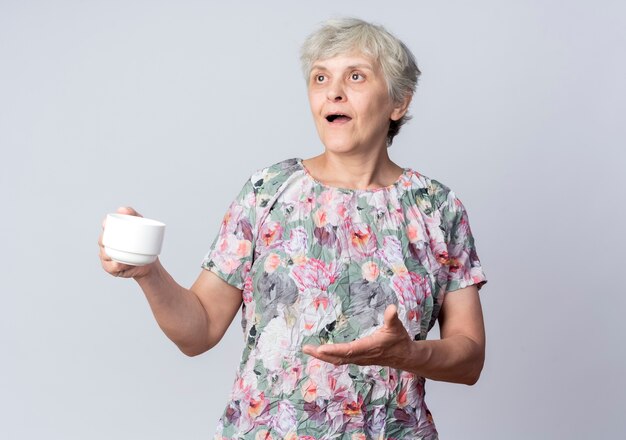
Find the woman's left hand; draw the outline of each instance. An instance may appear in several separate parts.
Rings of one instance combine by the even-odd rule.
[[[392,366],[401,364],[409,352],[413,342],[397,315],[397,307],[389,304],[384,313],[384,325],[372,334],[348,343],[326,344],[315,347],[310,345],[303,346],[304,353],[315,357],[323,361],[338,365],[346,364]]]

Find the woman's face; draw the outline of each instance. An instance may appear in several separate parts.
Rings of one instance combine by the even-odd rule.
[[[408,106],[409,98],[403,104],[394,103],[389,96],[385,79],[379,63],[361,54],[341,55],[315,62],[309,78],[308,93],[311,109],[318,133],[327,150],[339,153],[360,152],[376,150],[386,147],[386,140],[390,119],[397,120],[403,116]]]

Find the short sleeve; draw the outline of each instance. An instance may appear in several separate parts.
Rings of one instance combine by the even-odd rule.
[[[445,264],[447,271],[447,283],[446,292],[457,290],[475,284],[479,290],[486,283],[487,279],[476,251],[475,243],[470,226],[467,212],[461,200],[457,198],[454,192],[450,191],[442,207],[442,220],[444,224],[446,242],[448,255]]]
[[[229,207],[222,220],[219,231],[202,263],[202,267],[213,272],[230,285],[242,290],[251,266],[254,252],[256,213],[256,196],[254,187],[251,180],[249,179]]]

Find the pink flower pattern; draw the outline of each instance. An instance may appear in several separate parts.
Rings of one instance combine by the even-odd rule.
[[[302,345],[350,341],[374,332],[381,325],[384,309],[391,303],[397,304],[400,318],[411,337],[422,341],[435,323],[447,292],[476,284],[480,289],[487,281],[476,252],[466,210],[453,191],[441,183],[407,168],[393,185],[376,190],[352,190],[325,186],[312,178],[299,159],[289,159],[258,171],[248,180],[227,211],[218,234],[202,265],[242,291],[243,302],[242,317],[245,345],[240,366],[226,410],[218,423],[215,439],[267,439],[298,440],[343,439],[361,440],[386,439],[438,439],[433,418],[424,400],[424,378],[388,367],[347,365],[335,366],[302,354]]]

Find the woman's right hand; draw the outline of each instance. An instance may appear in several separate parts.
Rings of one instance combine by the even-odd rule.
[[[100,250],[99,251],[99,255],[102,267],[108,273],[116,277],[127,278],[138,278],[143,277],[151,272],[154,268],[159,259],[150,264],[142,266],[134,266],[121,263],[114,261],[106,254],[102,241],[103,232],[101,233],[98,242]],[[116,210],[117,213],[142,217],[144,217],[132,208],[128,207],[121,207]],[[102,223],[102,230],[104,231],[106,224],[106,216]]]
[[[179,348],[184,353],[189,356],[195,356],[208,350],[220,341],[239,310],[242,302],[242,291],[224,281],[218,275],[204,268],[191,289],[185,289],[177,283],[161,264],[159,259],[149,265],[141,266],[133,266],[115,262],[105,253],[101,234],[99,240],[101,265],[106,272],[117,277],[134,278],[144,293],[160,328]],[[130,207],[118,208],[117,213],[138,216],[142,216]],[[104,220],[102,226],[104,231],[106,225]]]

